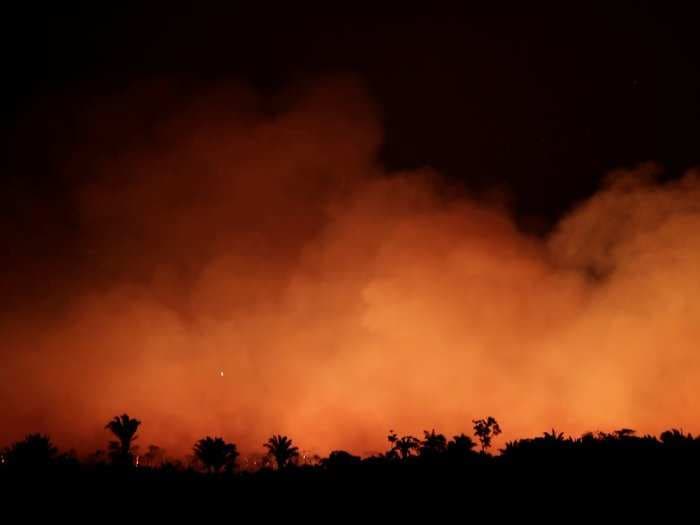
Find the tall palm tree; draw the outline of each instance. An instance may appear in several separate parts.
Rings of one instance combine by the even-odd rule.
[[[274,457],[277,464],[278,469],[283,469],[290,465],[293,459],[299,456],[298,447],[292,445],[292,440],[286,436],[278,435],[274,435],[263,445],[268,451],[268,453]]]
[[[194,454],[208,470],[210,472],[219,472],[223,467],[234,468],[236,460],[239,455],[235,444],[225,442],[223,438],[219,437],[214,438],[207,436],[196,443],[193,448]]]
[[[105,428],[111,431],[119,441],[110,441],[110,447],[113,459],[116,462],[127,464],[131,464],[132,455],[131,446],[133,441],[137,439],[136,433],[141,423],[139,419],[131,418],[126,414],[120,416],[116,416],[106,424]]]

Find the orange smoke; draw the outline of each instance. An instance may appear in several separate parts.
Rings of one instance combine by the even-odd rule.
[[[56,291],[64,300],[60,311],[31,318],[8,314],[0,322],[0,336],[6,348],[0,373],[1,443],[31,431],[48,431],[63,447],[95,448],[108,440],[102,426],[112,416],[125,411],[144,421],[140,444],[156,443],[175,455],[188,451],[196,439],[208,434],[222,435],[252,452],[273,432],[289,434],[302,448],[323,453],[338,447],[362,454],[384,449],[387,429],[414,434],[433,427],[449,434],[470,430],[472,418],[493,414],[504,426],[503,441],[553,427],[570,433],[624,426],[650,432],[674,425],[697,430],[700,370],[700,181],[692,174],[664,186],[653,182],[654,165],[612,174],[605,188],[562,220],[548,239],[519,233],[505,209],[444,190],[445,180],[430,170],[386,174],[376,159],[382,136],[375,109],[357,84],[342,78],[278,97],[272,103],[237,88],[180,104],[135,146],[118,111],[95,111],[87,121],[91,129],[114,126],[108,149],[98,140],[75,145],[67,171],[81,174],[74,201],[80,217],[81,255],[75,274]],[[129,96],[118,102],[129,109]]]

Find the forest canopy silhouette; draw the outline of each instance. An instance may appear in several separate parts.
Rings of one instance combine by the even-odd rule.
[[[138,445],[133,445],[142,422],[125,414],[112,418],[105,427],[119,440],[109,442],[109,455],[101,451],[79,458],[75,451],[60,452],[47,435],[30,434],[0,452],[0,477],[46,474],[62,475],[67,479],[93,479],[119,483],[125,475],[146,481],[163,480],[230,480],[267,482],[276,479],[273,474],[287,480],[311,481],[324,480],[346,481],[361,480],[386,481],[396,476],[406,479],[437,474],[448,477],[469,474],[478,486],[480,476],[482,484],[498,472],[488,468],[497,465],[543,469],[594,469],[599,473],[624,468],[672,466],[693,469],[700,465],[700,438],[676,428],[662,432],[659,437],[648,435],[638,436],[633,429],[623,428],[610,432],[588,432],[576,438],[553,429],[531,438],[523,438],[506,442],[497,455],[488,452],[501,432],[500,423],[492,416],[471,421],[474,439],[464,433],[449,438],[435,429],[423,431],[423,439],[410,435],[399,435],[390,429],[384,451],[363,458],[344,450],[333,450],[325,457],[302,453],[291,437],[275,434],[262,444],[265,454],[252,453],[241,459],[236,444],[221,437],[205,436],[193,444],[192,453],[183,458],[170,457],[156,445],[150,445],[147,452],[140,454]]]

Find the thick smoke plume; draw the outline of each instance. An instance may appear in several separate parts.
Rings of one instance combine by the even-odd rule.
[[[562,220],[546,239],[520,233],[505,208],[462,195],[432,170],[386,174],[376,157],[383,138],[376,110],[358,85],[341,78],[265,100],[237,87],[178,101],[156,125],[144,130],[130,114],[140,104],[129,94],[81,116],[84,131],[65,153],[65,175],[72,183],[71,206],[78,216],[79,242],[63,265],[72,269],[45,292],[60,296],[60,307],[32,316],[9,309],[0,324],[3,353],[0,380],[1,443],[31,431],[49,431],[61,445],[86,451],[105,444],[104,422],[124,411],[143,420],[140,444],[157,443],[173,454],[185,453],[196,439],[208,434],[222,435],[252,452],[273,432],[287,433],[304,449],[322,452],[341,447],[361,454],[384,449],[387,429],[415,433],[434,427],[446,433],[469,432],[472,418],[493,415],[502,422],[506,439],[555,427],[570,433],[624,426],[651,433],[675,424],[697,431],[700,376],[700,180],[692,173],[672,183],[656,183],[654,164],[612,174],[604,188]],[[36,288],[36,279],[57,272],[54,262],[37,260],[13,284]]]

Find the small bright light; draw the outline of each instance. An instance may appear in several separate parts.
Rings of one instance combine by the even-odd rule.
[[[220,371],[220,376],[223,377],[224,376],[224,372],[222,371]]]

